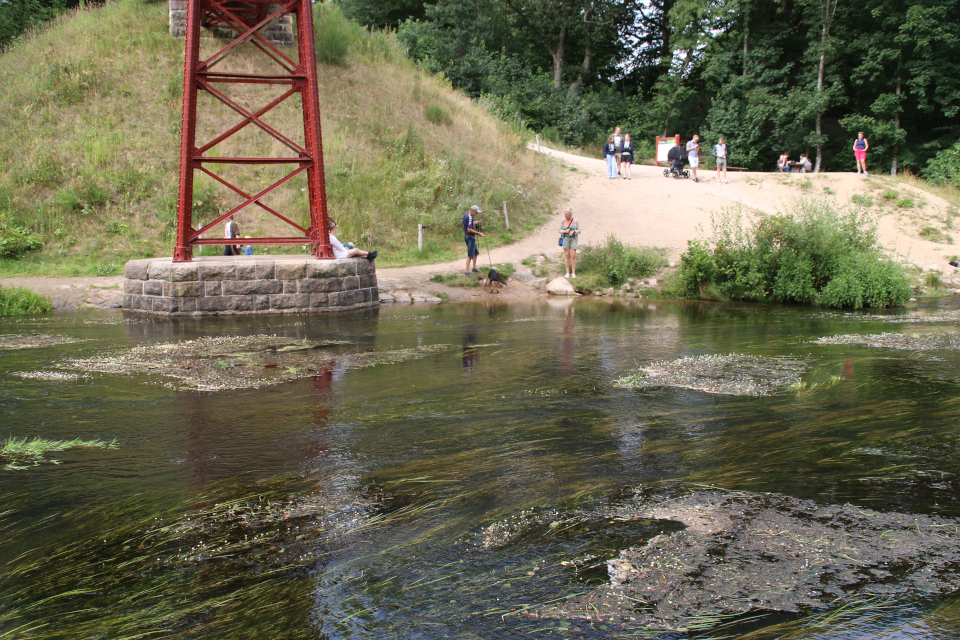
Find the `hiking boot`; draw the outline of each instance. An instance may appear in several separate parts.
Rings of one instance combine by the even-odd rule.
[[[373,261],[377,257],[379,252],[375,250],[376,251],[368,252],[366,258],[369,261]]]

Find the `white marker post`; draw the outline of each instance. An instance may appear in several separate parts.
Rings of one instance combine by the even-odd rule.
[[[423,225],[418,223],[418,251],[422,253],[423,247]]]
[[[507,204],[504,200],[503,203],[503,214],[505,222],[505,226],[508,231],[510,227],[507,208]]]

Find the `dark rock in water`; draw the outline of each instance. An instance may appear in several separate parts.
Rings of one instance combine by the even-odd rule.
[[[960,521],[921,515],[878,512],[849,505],[826,505],[779,495],[710,491],[698,491],[677,497],[642,497],[608,514],[617,521],[645,519],[680,521],[686,529],[656,536],[642,546],[622,550],[617,558],[608,561],[610,583],[560,605],[539,609],[540,616],[615,621],[664,629],[682,629],[695,619],[736,616],[751,611],[794,612],[829,608],[848,595],[929,594],[952,592],[960,588]]]

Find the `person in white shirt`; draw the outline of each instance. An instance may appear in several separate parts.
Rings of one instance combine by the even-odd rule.
[[[378,256],[378,251],[367,252],[353,247],[347,248],[338,240],[334,234],[338,227],[336,221],[332,219],[328,219],[329,233],[329,238],[333,249],[334,257],[338,259],[342,259],[354,257],[360,257],[365,258],[370,261],[374,260]]]
[[[699,164],[699,134],[694,134],[693,138],[686,145],[686,149],[688,157],[688,162],[690,166],[692,175],[692,182],[699,182],[697,175],[697,168]]]
[[[613,136],[613,140],[615,151],[615,156],[618,178],[621,174],[622,152],[624,137],[621,132],[621,127],[617,126],[615,129]]]
[[[228,220],[225,226],[225,239],[235,239],[239,238],[240,233],[238,224],[234,221],[234,216],[231,215]],[[223,255],[227,256],[240,255],[239,245],[230,243],[225,245]]]
[[[727,151],[724,138],[720,137],[717,144],[714,146],[713,155],[716,156],[717,174],[718,182],[728,184],[727,177]],[[722,179],[721,176],[721,168],[722,170]]]

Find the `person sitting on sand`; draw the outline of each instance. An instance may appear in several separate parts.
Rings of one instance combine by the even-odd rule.
[[[365,258],[370,261],[374,260],[378,255],[378,251],[367,252],[356,248],[347,248],[338,240],[334,234],[338,227],[336,221],[332,219],[328,219],[329,231],[329,236],[330,242],[333,248],[334,257],[338,259],[342,259],[354,257],[358,257]]]

